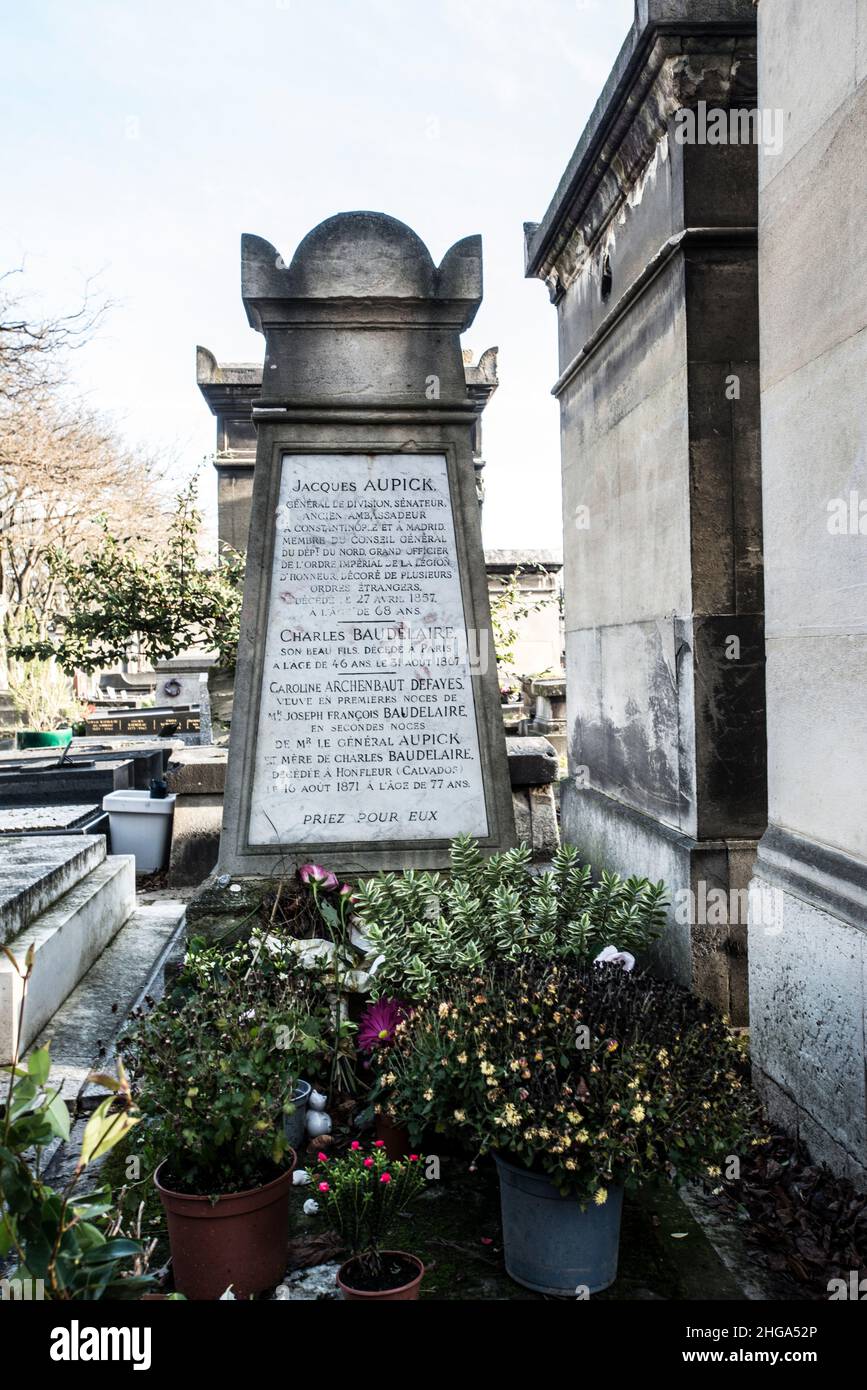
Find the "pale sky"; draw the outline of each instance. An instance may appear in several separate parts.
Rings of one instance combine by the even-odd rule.
[[[264,340],[247,326],[240,298],[239,240],[248,231],[273,242],[287,259],[311,227],[339,210],[370,209],[400,217],[422,237],[437,262],[457,239],[479,232],[483,236],[485,300],[463,346],[499,346],[500,387],[485,415],[486,502],[483,538],[487,547],[557,547],[561,545],[558,408],[549,391],[556,377],[556,313],[541,282],[524,280],[522,223],[540,220],[632,21],[633,0],[177,0],[27,0],[0,0],[2,34],[0,266],[26,264],[25,282],[46,312],[74,306],[86,277],[99,272],[99,292],[117,303],[97,340],[73,358],[75,379],[90,403],[114,415],[130,438],[177,457],[179,483],[214,447],[214,422],[195,384],[195,344],[200,341],[221,360],[261,360]],[[210,467],[203,474],[202,497],[213,516],[216,483]]]

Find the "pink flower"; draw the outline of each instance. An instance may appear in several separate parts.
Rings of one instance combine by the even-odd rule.
[[[361,1018],[358,1029],[357,1046],[362,1052],[371,1052],[378,1048],[393,1041],[398,1024],[408,1016],[408,1008],[395,999],[383,998],[369,1006]]]
[[[487,1246],[492,1244],[493,1242],[492,1238],[488,1237],[481,1237],[480,1240],[482,1244]]]
[[[339,897],[345,899],[354,900],[356,896],[353,889],[350,885],[344,883],[340,888],[339,893]]]
[[[317,1160],[320,1162],[328,1162],[328,1155],[321,1151],[317,1155]]]
[[[373,1166],[374,1160],[369,1157],[364,1159],[363,1166],[369,1168]]]
[[[357,1141],[353,1141],[350,1146],[352,1151],[357,1151],[361,1149],[361,1144]]]
[[[386,1184],[391,1182],[391,1176],[388,1172],[384,1172],[380,1177],[380,1182]]]
[[[319,1183],[318,1188],[321,1192],[326,1192],[330,1190],[330,1185],[325,1181]]]
[[[419,1155],[415,1154],[409,1154],[409,1162],[417,1162],[419,1159]]]
[[[320,865],[309,863],[298,868],[299,875],[303,883],[317,885],[329,891],[338,886],[338,881],[334,873],[325,869]]]
[[[374,1147],[384,1147],[384,1141],[380,1140],[376,1140],[374,1143]]]

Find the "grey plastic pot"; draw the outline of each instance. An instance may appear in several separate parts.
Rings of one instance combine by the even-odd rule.
[[[295,1108],[293,1113],[284,1117],[284,1132],[291,1147],[297,1151],[302,1151],[306,1138],[306,1122],[309,1098],[312,1090],[311,1084],[305,1081],[299,1081],[296,1086],[292,1098]]]
[[[562,1197],[548,1177],[514,1165],[498,1155],[494,1155],[499,1175],[505,1263],[510,1278],[537,1292],[574,1298],[579,1291],[598,1292],[613,1283],[617,1274],[623,1188],[610,1187],[605,1205],[590,1204],[582,1211],[577,1199]]]

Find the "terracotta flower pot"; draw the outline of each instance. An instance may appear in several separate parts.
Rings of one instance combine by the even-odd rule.
[[[289,1205],[296,1154],[292,1151],[292,1163],[278,1178],[259,1188],[218,1196],[214,1202],[207,1196],[189,1195],[166,1188],[160,1180],[166,1171],[166,1162],[160,1165],[153,1178],[166,1213],[176,1289],[192,1301],[217,1300],[230,1285],[237,1299],[245,1299],[278,1283],[285,1273],[288,1242]]]
[[[355,1257],[341,1265],[337,1274],[337,1280],[343,1299],[349,1301],[414,1301],[419,1299],[419,1289],[425,1270],[422,1261],[405,1251],[381,1251],[383,1258],[398,1256],[416,1267],[418,1272],[411,1280],[397,1288],[381,1290],[366,1290],[354,1288],[351,1283],[352,1267],[355,1263]]]
[[[386,1114],[380,1113],[375,1116],[375,1133],[377,1139],[383,1141],[387,1158],[391,1160],[396,1160],[407,1156],[410,1151],[410,1143],[408,1131],[404,1126],[394,1124]]]

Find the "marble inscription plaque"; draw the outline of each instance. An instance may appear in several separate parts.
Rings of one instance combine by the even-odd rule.
[[[250,844],[305,844],[446,839],[463,832],[484,838],[488,833],[471,667],[476,652],[465,622],[445,455],[287,455],[283,455],[267,622],[249,834]]]

